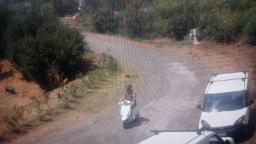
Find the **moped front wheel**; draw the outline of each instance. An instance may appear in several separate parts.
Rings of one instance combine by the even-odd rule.
[[[124,129],[127,129],[128,128],[128,124],[124,121],[122,124]]]

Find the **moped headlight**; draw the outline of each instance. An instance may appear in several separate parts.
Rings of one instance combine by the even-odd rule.
[[[234,124],[235,125],[243,124],[245,119],[245,116],[240,117],[239,120],[238,118]]]

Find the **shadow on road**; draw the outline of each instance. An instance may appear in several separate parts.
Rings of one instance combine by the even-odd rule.
[[[256,141],[254,140],[253,140],[255,133],[256,125],[255,120],[256,122],[256,107],[251,110],[251,115],[250,119],[249,128],[248,134],[241,133],[241,135],[237,136],[235,139],[236,142],[239,143],[246,143],[244,142],[248,143],[247,142],[251,143],[252,141]]]
[[[138,117],[135,121],[130,124],[129,125],[127,128],[128,129],[135,127],[138,127],[142,125],[146,125],[150,120],[146,118],[140,117]]]

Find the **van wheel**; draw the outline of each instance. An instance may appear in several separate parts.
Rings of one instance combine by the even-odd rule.
[[[246,136],[250,134],[250,129],[249,125],[246,125],[244,129],[244,135],[246,135]]]

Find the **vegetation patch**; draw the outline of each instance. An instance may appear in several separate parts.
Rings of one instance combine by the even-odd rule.
[[[78,75],[78,80],[72,83],[65,87],[62,87],[62,89],[58,95],[58,98],[63,99],[64,99],[70,103],[79,103],[75,99],[83,98],[84,94],[85,93],[89,92],[90,89],[97,89],[101,83],[101,81],[104,81],[106,77],[108,77],[112,75],[115,75],[121,72],[121,69],[117,61],[110,56],[108,55],[102,54],[102,55],[98,57],[98,60],[97,65],[98,65],[97,69],[94,70],[89,72],[85,75]]]
[[[12,137],[18,134],[22,134],[26,132],[33,127],[45,122],[50,122],[54,120],[59,115],[69,110],[73,110],[78,108],[81,103],[90,103],[90,97],[97,95],[96,93],[101,90],[105,83],[107,79],[114,79],[119,76],[121,72],[121,68],[117,62],[110,56],[104,54],[102,55],[96,55],[91,53],[90,56],[95,62],[97,68],[91,71],[86,74],[79,74],[75,80],[66,85],[64,85],[60,88],[48,93],[44,96],[35,98],[34,97],[32,102],[26,105],[22,106],[15,105],[7,116],[5,116],[3,125],[9,128],[0,132],[2,137]],[[96,112],[101,109],[96,110],[88,105],[87,109]],[[98,88],[91,88],[92,85]],[[104,99],[105,95],[100,96]]]
[[[228,43],[241,40],[242,41],[250,44],[255,45],[255,32],[256,2],[253,0],[219,0],[215,1],[197,0],[134,0],[126,1],[128,0],[120,0],[116,1],[110,0],[101,1],[97,0],[98,1],[85,1],[85,2],[82,8],[82,18],[85,14],[90,20],[92,30],[102,33],[118,33],[141,39],[167,36],[168,37],[172,37],[178,40],[182,40],[189,34],[191,29],[199,28],[200,35],[200,39],[205,38],[214,40],[223,43]]]
[[[83,59],[83,55],[89,50],[84,38],[77,29],[75,29],[61,23],[58,19],[57,14],[56,3],[52,3],[52,1],[28,1],[17,2],[7,1],[0,2],[0,18],[1,22],[0,29],[0,39],[1,43],[0,50],[0,55],[9,59],[13,64],[24,76],[28,80],[35,80],[45,89],[51,89],[56,87],[66,79],[71,79],[84,70],[81,69],[84,62]]]

